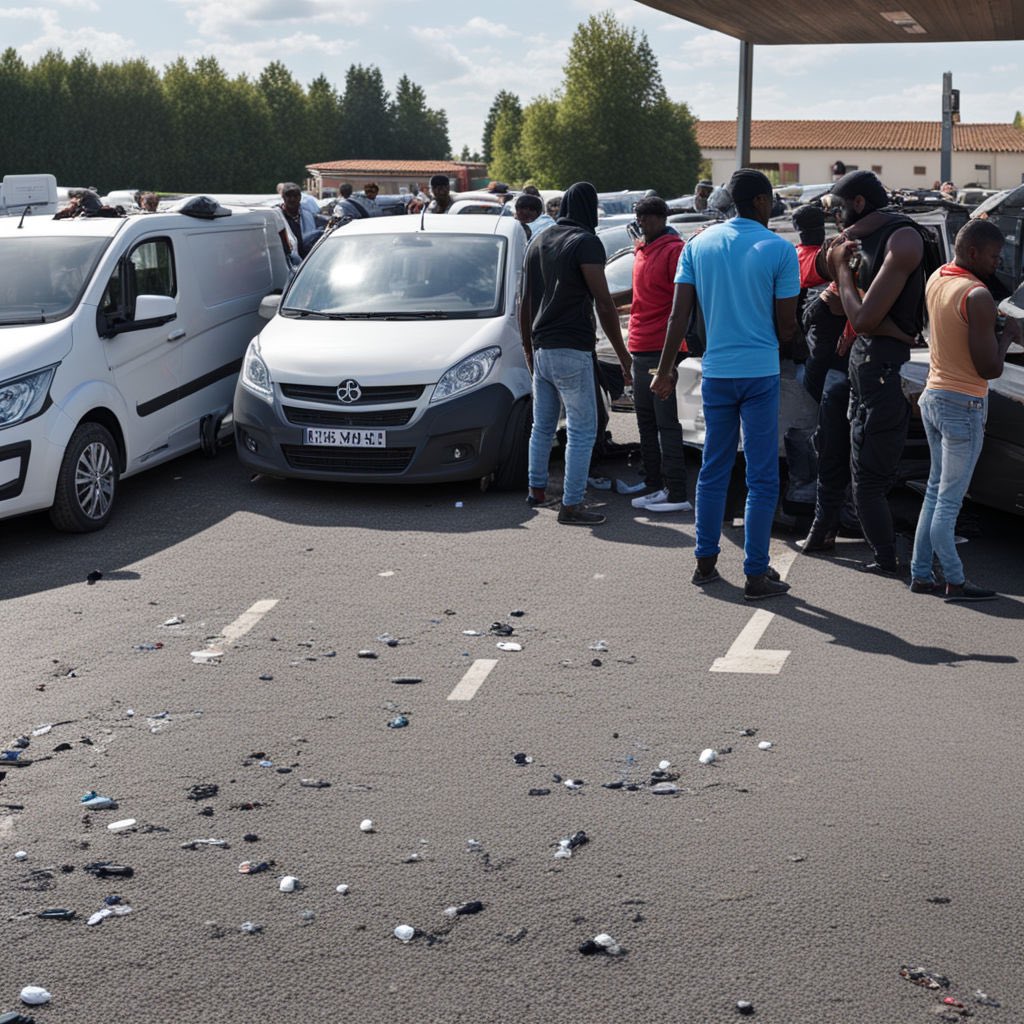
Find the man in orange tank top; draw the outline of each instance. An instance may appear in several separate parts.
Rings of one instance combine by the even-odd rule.
[[[928,484],[916,531],[911,569],[913,593],[932,593],[938,589],[933,572],[933,558],[937,556],[945,579],[944,597],[947,602],[992,600],[997,594],[968,582],[954,540],[955,523],[982,448],[987,410],[988,381],[1001,375],[1008,345],[1022,337],[1017,320],[1009,319],[1002,331],[998,330],[996,303],[982,279],[994,276],[1004,244],[1002,231],[989,220],[975,219],[962,228],[955,239],[955,260],[933,273],[926,284],[926,299],[931,327],[928,379],[919,404],[931,455]]]

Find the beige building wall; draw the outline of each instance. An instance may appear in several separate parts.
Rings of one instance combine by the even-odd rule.
[[[793,180],[805,184],[826,183],[832,181],[831,168],[834,161],[840,160],[849,167],[855,166],[861,169],[875,170],[889,188],[930,188],[940,176],[940,154],[936,152],[897,151],[752,150],[751,161],[756,166],[764,164],[797,165],[798,171]],[[1024,153],[958,153],[953,153],[952,166],[953,181],[959,186],[972,182],[992,188],[1011,188],[1024,182]],[[709,149],[702,152],[702,157],[712,163],[712,180],[717,184],[727,183],[736,166],[735,150]]]

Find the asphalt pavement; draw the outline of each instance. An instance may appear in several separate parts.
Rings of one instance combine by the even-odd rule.
[[[0,1013],[18,1008],[21,987],[40,984],[53,995],[36,1021],[513,1022],[626,1020],[707,1024],[741,1019],[736,1001],[751,1001],[755,1020],[780,1024],[904,1024],[961,1018],[950,997],[992,1024],[1024,1021],[1020,768],[1024,521],[983,511],[962,553],[970,577],[1004,594],[992,604],[952,605],[853,569],[868,549],[847,539],[827,558],[796,554],[797,533],[776,531],[772,556],[793,587],[789,596],[753,605],[742,600],[741,530],[724,530],[721,584],[692,587],[693,514],[638,514],[623,495],[606,494],[608,523],[592,529],[558,525],[554,510],[528,510],[521,494],[482,493],[476,484],[397,488],[250,480],[228,448],[214,461],[188,456],[124,483],[115,519],[98,535],[62,536],[41,516],[5,522],[0,536],[4,739],[29,734],[28,766],[0,765]],[[931,990],[900,977],[901,965],[945,975],[950,987]],[[85,868],[100,861],[132,867],[132,877],[98,878]],[[610,934],[622,953],[580,954],[581,943]],[[79,799],[91,790],[116,800],[117,809],[88,811]],[[86,925],[108,896],[133,910]],[[558,858],[559,842],[582,830],[589,841]],[[614,415],[616,440],[635,436],[630,416]],[[74,909],[73,921],[37,918],[50,908]],[[480,912],[446,916],[445,909],[473,901]],[[901,493],[895,504],[911,518],[916,499]],[[403,923],[417,930],[407,945],[392,934]],[[636,471],[619,461],[611,472],[635,481]],[[300,880],[294,893],[278,889],[284,875]],[[181,847],[211,837],[229,846]],[[268,868],[243,875],[243,860]]]

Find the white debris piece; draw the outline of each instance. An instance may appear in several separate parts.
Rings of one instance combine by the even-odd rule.
[[[133,818],[129,818],[113,822],[107,825],[108,830],[114,832],[124,831],[133,828],[137,824],[137,820]]]
[[[398,926],[394,930],[394,934],[401,942],[406,943],[410,942],[415,937],[415,929],[408,925],[403,924]]]
[[[706,765],[714,763],[718,758],[717,751],[712,748],[705,748],[699,756],[700,763]]]
[[[608,652],[609,648],[607,641],[603,640],[598,640],[590,644],[589,649],[596,652]]]
[[[367,833],[371,833],[375,831],[375,825],[373,820],[368,818],[361,821],[359,827],[362,832]]]
[[[759,742],[758,747],[761,750],[769,750],[773,748],[773,742],[764,740]]]
[[[339,884],[336,888],[336,892],[343,895],[347,894],[350,888],[348,884]]]
[[[176,615],[163,622],[163,626],[170,627],[181,625],[184,621],[183,617]]]
[[[496,644],[497,649],[508,652],[518,652],[523,650],[522,645],[518,643],[509,641],[501,641]]]
[[[27,1005],[43,1005],[50,1002],[52,998],[51,993],[44,988],[33,985],[28,985],[22,989],[20,995],[21,1001]]]
[[[660,761],[658,766],[659,770],[664,771],[668,770],[671,766],[671,762],[667,760]]]
[[[294,892],[301,886],[298,878],[294,876],[284,876],[279,883],[279,891],[287,893]]]

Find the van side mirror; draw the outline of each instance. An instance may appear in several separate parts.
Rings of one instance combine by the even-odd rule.
[[[177,317],[177,305],[174,297],[158,295],[141,295],[136,298],[135,308],[134,325],[156,326],[171,321]]]
[[[261,300],[258,312],[261,318],[266,320],[270,320],[277,314],[280,304],[282,296],[279,294],[272,294],[266,296]]]

